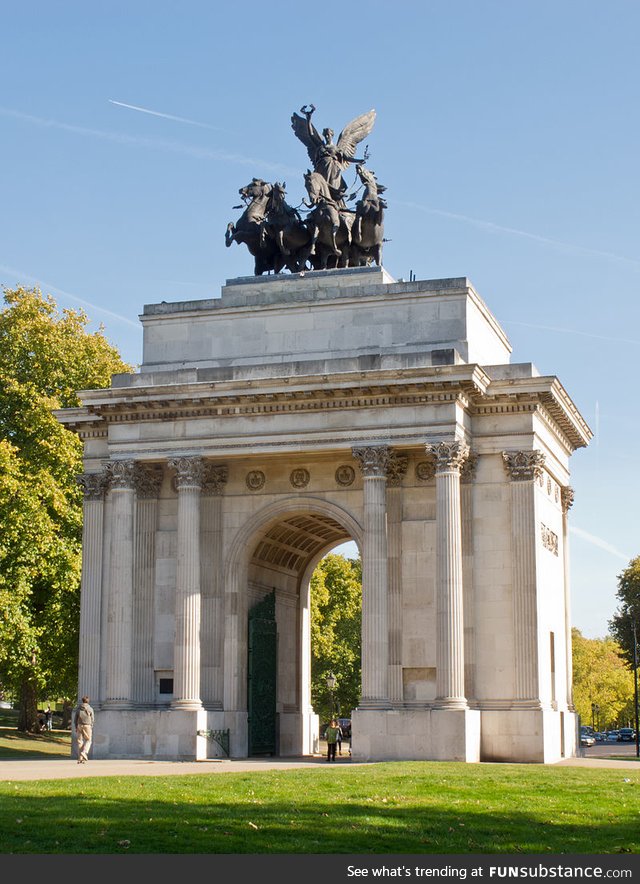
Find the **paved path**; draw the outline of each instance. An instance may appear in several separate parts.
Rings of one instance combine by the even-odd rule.
[[[0,760],[0,781],[24,781],[111,776],[158,776],[200,774],[220,774],[230,772],[315,768],[327,766],[326,759],[319,756],[298,758],[248,759],[193,762],[182,762],[143,760],[92,760],[81,766],[74,759],[59,758],[28,760]],[[640,773],[640,762],[630,756],[628,760],[616,760],[599,757],[582,757],[563,760],[557,766],[595,767],[625,770],[634,769]],[[368,762],[356,762],[345,756],[337,758],[334,770],[339,766],[359,767]]]

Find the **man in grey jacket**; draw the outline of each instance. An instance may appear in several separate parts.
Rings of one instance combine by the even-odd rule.
[[[76,709],[74,717],[74,725],[76,730],[78,749],[78,764],[84,763],[88,760],[88,756],[92,740],[92,733],[94,722],[94,711],[90,705],[88,696],[83,696],[81,703]]]

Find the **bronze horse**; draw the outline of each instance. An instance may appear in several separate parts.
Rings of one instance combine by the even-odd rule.
[[[349,266],[349,254],[351,242],[351,229],[355,219],[355,213],[340,208],[334,199],[325,178],[317,172],[307,171],[304,177],[307,191],[310,201],[304,203],[312,210],[306,219],[311,233],[311,246],[310,255],[314,256],[313,263],[315,269],[327,269]]]
[[[245,244],[254,258],[254,275],[261,275],[274,269],[278,262],[279,250],[275,240],[267,236],[267,231],[265,223],[268,209],[273,189],[272,185],[260,179],[254,178],[249,184],[239,189],[239,193],[247,207],[235,225],[231,222],[226,226],[225,241],[227,248],[234,242]],[[283,260],[280,269],[285,265]]]
[[[364,194],[356,204],[356,218],[352,234],[354,246],[354,255],[360,265],[368,264],[374,261],[379,267],[382,262],[382,251],[384,228],[384,210],[387,206],[386,201],[379,196],[387,189],[382,185],[378,184],[375,174],[360,164],[355,167],[364,188]]]

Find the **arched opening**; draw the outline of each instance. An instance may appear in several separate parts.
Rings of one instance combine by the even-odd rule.
[[[319,748],[319,721],[311,699],[311,655],[310,580],[317,563],[331,550],[349,540],[361,544],[361,527],[346,510],[321,500],[299,499],[269,506],[257,514],[239,531],[232,547],[227,573],[225,597],[226,624],[225,649],[225,709],[231,730],[237,734],[237,744],[232,747],[232,754],[297,756],[316,753]]]

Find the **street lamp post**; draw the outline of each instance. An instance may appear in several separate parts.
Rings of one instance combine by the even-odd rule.
[[[331,719],[333,719],[335,715],[335,706],[334,693],[336,685],[336,678],[332,671],[330,672],[326,680],[327,686],[329,690],[330,694],[331,702]]]
[[[634,616],[632,620],[633,654],[634,680],[634,700],[635,722],[635,731],[636,757],[640,758],[640,744],[639,721],[638,698],[638,648],[636,628],[636,620]]]

